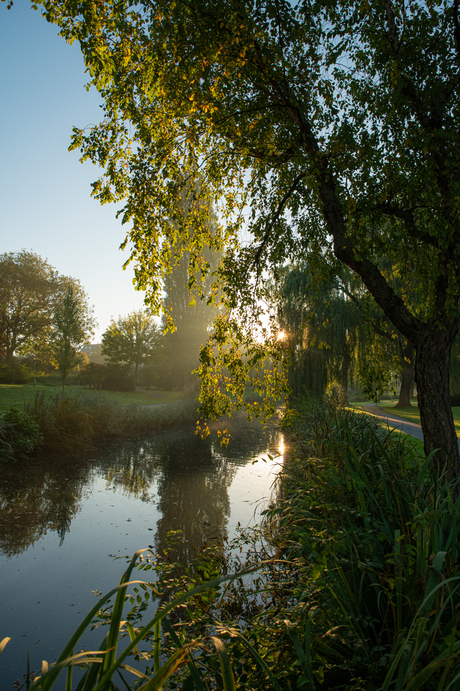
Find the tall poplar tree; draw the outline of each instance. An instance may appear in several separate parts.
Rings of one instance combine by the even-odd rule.
[[[190,252],[177,243],[171,255],[170,271],[165,275],[163,286],[164,293],[163,302],[163,326],[169,329],[165,335],[164,346],[165,358],[170,368],[169,382],[175,388],[180,388],[189,393],[193,392],[195,382],[192,373],[198,366],[200,347],[206,343],[209,335],[208,331],[217,315],[217,294],[215,290],[216,279],[214,273],[220,263],[220,253],[204,247],[201,264],[193,263]],[[212,206],[206,199],[201,199],[204,195],[201,185],[197,185],[192,191],[185,190],[178,204],[183,222],[191,224],[187,233],[192,234],[197,231],[196,218],[204,210],[208,230],[212,233],[217,233],[217,225]],[[171,219],[172,225],[177,221]]]

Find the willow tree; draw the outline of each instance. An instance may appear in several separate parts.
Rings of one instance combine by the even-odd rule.
[[[246,312],[263,271],[286,261],[310,260],[318,255],[342,262],[358,274],[383,312],[416,349],[416,378],[426,451],[440,447],[450,456],[450,477],[460,474],[460,457],[449,401],[449,357],[459,327],[460,87],[460,39],[459,0],[297,0],[198,0],[114,1],[41,0],[48,20],[58,23],[66,40],[79,40],[88,69],[104,100],[104,119],[88,132],[76,130],[73,145],[104,168],[104,176],[94,184],[94,193],[102,202],[126,199],[122,214],[129,230],[139,287],[147,289],[152,306],[159,305],[165,254],[180,236],[193,261],[200,261],[205,243],[219,248],[246,222],[254,240],[248,247],[230,246],[221,272],[229,308],[239,304]],[[226,221],[219,234],[193,233],[193,237],[167,226],[166,219],[193,165],[209,194],[220,201],[220,217]],[[417,276],[423,300],[413,303],[409,296],[399,295],[378,267],[380,255],[394,256],[405,275]],[[208,348],[202,367],[214,363]],[[223,340],[224,327],[218,328],[215,336]],[[241,320],[229,321],[235,332]],[[438,454],[441,465],[448,456]]]
[[[360,311],[357,296],[353,295],[352,276],[332,277],[317,284],[308,266],[297,269],[291,269],[281,282],[279,291],[278,316],[281,327],[286,333],[290,357],[289,382],[294,393],[310,392],[316,395],[323,393],[328,383],[336,383],[339,387],[339,400],[341,404],[348,404],[347,390],[350,371],[355,359],[359,337],[363,324],[363,315]]]

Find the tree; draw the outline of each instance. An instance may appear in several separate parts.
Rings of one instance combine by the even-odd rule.
[[[104,97],[104,121],[89,132],[75,131],[73,146],[106,169],[104,177],[94,184],[94,193],[102,202],[126,198],[124,222],[132,221],[131,238],[139,287],[146,287],[153,307],[159,304],[165,252],[178,237],[165,220],[183,186],[189,185],[194,165],[210,196],[220,200],[220,215],[229,222],[213,237],[205,230],[190,237],[179,220],[178,231],[193,263],[201,258],[204,242],[223,245],[246,220],[254,241],[246,248],[234,241],[224,260],[222,274],[228,308],[240,305],[247,313],[257,277],[288,260],[322,258],[343,263],[357,273],[387,317],[416,349],[415,372],[426,453],[440,446],[444,451],[436,456],[441,467],[448,458],[449,478],[460,474],[460,455],[449,402],[449,357],[459,327],[460,267],[460,149],[459,145],[460,27],[458,0],[385,0],[324,2],[275,0],[198,0],[192,3],[163,0],[135,3],[101,1],[95,13],[93,4],[68,0],[42,0],[48,20],[57,22],[67,40],[78,39],[93,81]],[[410,293],[399,295],[378,267],[382,254],[395,260],[404,280],[417,280],[423,300],[412,303]],[[212,361],[207,349],[202,366]],[[229,318],[230,329],[236,329],[236,320]]]
[[[354,372],[365,394],[377,401],[382,396],[396,376],[401,376],[401,385],[399,399],[395,407],[409,407],[413,380],[415,355],[412,344],[397,331],[369,295],[365,287],[358,277],[347,269],[318,281],[308,265],[297,269],[291,268],[281,280],[278,293],[278,318],[282,329],[286,331],[290,353],[289,376],[291,389],[298,395],[304,387],[309,393],[323,394],[329,382],[339,386],[339,400],[341,404],[348,404],[347,393],[349,374]]]
[[[139,367],[143,364],[149,364],[149,360],[154,356],[160,345],[161,333],[159,326],[149,312],[142,310],[130,313],[125,317],[120,316],[117,320],[112,319],[108,328],[102,336],[102,353],[113,363],[117,364],[126,363],[134,365],[134,388],[136,389]]]
[[[94,320],[87,307],[85,298],[81,295],[75,294],[73,287],[69,286],[62,305],[55,310],[53,321],[53,349],[55,359],[58,369],[61,374],[64,387],[66,377],[82,360],[82,355],[78,352],[82,345],[88,342],[89,338],[93,333]]]
[[[25,250],[19,252],[0,255],[0,351],[9,366],[16,352],[24,355],[33,351],[38,358],[43,354],[52,357],[53,345],[54,317],[63,307],[70,289],[78,303],[78,318],[88,334],[92,332],[94,321],[86,294],[77,279],[61,275],[45,260],[33,252]]]
[[[14,355],[16,351],[26,352],[49,331],[55,298],[59,288],[58,272],[35,253],[23,250],[16,253],[5,253],[0,256],[0,340],[1,352],[8,365],[12,364]]]
[[[193,391],[192,372],[198,367],[200,347],[205,343],[209,335],[208,331],[217,315],[215,300],[210,299],[214,290],[216,281],[213,274],[220,261],[220,254],[203,247],[203,258],[206,264],[206,276],[200,281],[200,268],[192,268],[190,252],[178,246],[171,260],[170,272],[166,274],[163,284],[164,295],[163,300],[163,327],[171,329],[165,334],[164,349],[170,372],[169,380],[173,388],[181,388],[189,392]],[[202,205],[200,188],[195,188],[193,198],[187,198],[185,193],[179,203],[180,211],[185,221],[189,215],[192,219],[196,209]],[[208,225],[214,233],[216,228],[216,221],[212,209],[206,209],[206,217],[209,213]]]
[[[363,334],[364,316],[359,309],[359,292],[363,292],[362,284],[349,272],[342,272],[341,276],[333,276],[315,285],[315,278],[307,265],[299,269],[291,268],[281,282],[278,301],[278,317],[281,327],[287,334],[290,356],[290,386],[296,394],[302,393],[303,389],[317,395],[323,394],[328,383],[336,383],[339,388],[339,401],[343,406],[348,404],[347,390],[350,370],[355,360],[358,343]]]

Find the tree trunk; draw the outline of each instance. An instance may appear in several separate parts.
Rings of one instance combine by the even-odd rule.
[[[451,347],[455,337],[456,329],[448,329],[442,330],[434,328],[424,330],[415,344],[416,351],[415,378],[417,386],[420,415],[424,438],[424,448],[426,456],[434,449],[440,449],[436,456],[439,473],[447,466],[447,479],[452,480],[460,475],[460,459],[459,448],[450,405],[449,376],[449,368]]]
[[[134,366],[134,392],[138,391],[137,390],[138,371],[138,363],[139,362],[135,361]]]
[[[6,363],[8,366],[12,366],[14,361],[14,356],[15,348],[13,347],[7,347],[5,361],[6,359]]]
[[[414,377],[415,370],[413,365],[409,363],[405,363],[402,371],[401,378],[401,386],[398,401],[394,408],[403,408],[412,407],[411,400],[411,396],[412,388]]]
[[[396,404],[395,408],[402,408],[411,407],[411,399],[410,401],[412,391],[415,372],[414,364],[414,349],[412,343],[409,341],[405,347],[400,349],[401,356],[403,361],[403,369],[401,375],[401,385],[398,403]]]

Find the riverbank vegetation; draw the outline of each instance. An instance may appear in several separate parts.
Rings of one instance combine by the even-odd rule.
[[[58,664],[31,688],[52,689],[59,668],[85,663],[87,689],[112,688],[110,680],[124,676],[128,688],[160,689],[243,689],[381,691],[448,690],[459,681],[460,641],[457,618],[460,605],[459,544],[460,508],[451,488],[432,472],[432,457],[426,459],[401,437],[383,430],[373,420],[349,411],[307,406],[287,414],[282,424],[292,440],[293,450],[280,473],[276,494],[265,512],[264,524],[252,532],[242,532],[232,544],[204,548],[188,566],[174,562],[174,543],[181,535],[171,535],[171,547],[159,556],[148,549],[130,563],[113,606],[105,595],[84,622],[111,627],[99,652],[64,661],[76,651],[84,626],[68,644]],[[119,629],[131,641],[117,652]],[[127,593],[128,612],[122,612],[127,579],[134,580]],[[133,570],[135,561],[139,567],[141,583]],[[132,654],[131,670],[122,667]]]
[[[182,423],[196,422],[198,403],[194,400],[190,399],[157,406],[124,405],[100,392],[78,391],[72,394],[61,392],[47,396],[43,393],[37,393],[34,398],[21,408],[15,407],[9,408],[0,421],[0,451],[3,462],[34,453],[55,452],[75,449],[96,441],[113,438],[134,437]]]
[[[184,399],[182,391],[159,390],[141,391],[90,391],[80,384],[73,384],[69,386],[66,385],[65,390],[70,395],[77,393],[104,397],[121,405],[163,405]],[[35,386],[31,384],[21,385],[0,385],[0,414],[10,406],[22,406],[27,403],[31,403],[37,394],[41,394],[46,398],[62,392],[62,387],[59,383],[42,384],[38,382]]]

